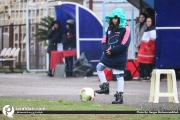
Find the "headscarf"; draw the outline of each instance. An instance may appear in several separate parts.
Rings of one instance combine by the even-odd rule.
[[[144,24],[145,23],[147,18],[147,14],[145,13],[141,13],[140,16],[142,15],[146,18],[145,19],[143,22],[140,22],[140,30],[141,28]]]
[[[108,22],[109,23],[111,18],[113,18],[117,16],[120,20],[119,28],[125,28],[126,24],[126,15],[123,9],[121,8],[117,8],[115,9],[109,14],[105,17],[107,23]]]
[[[58,24],[59,25],[58,29],[62,28],[61,27],[61,23],[60,25],[59,21],[56,20],[51,23],[51,27],[55,25],[53,24]]]
[[[145,32],[150,31],[155,29],[155,27],[152,23],[151,26],[147,27],[147,30],[146,28]],[[151,23],[152,21],[152,17],[147,17],[151,19]]]

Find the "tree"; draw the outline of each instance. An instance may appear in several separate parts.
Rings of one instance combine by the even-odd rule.
[[[34,37],[36,37],[36,40],[40,42],[44,42],[45,46],[47,46],[47,42],[46,44],[48,30],[51,29],[51,25],[54,20],[55,19],[49,16],[46,17],[42,18],[38,28],[35,34],[34,33]]]

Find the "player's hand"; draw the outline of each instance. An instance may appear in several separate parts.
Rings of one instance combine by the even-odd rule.
[[[146,46],[146,50],[149,50],[151,48],[148,46]]]
[[[111,55],[111,52],[109,47],[106,51],[107,56],[108,55]]]
[[[53,32],[54,30],[54,25],[52,28]]]
[[[138,44],[136,44],[135,47],[138,48],[139,48]]]

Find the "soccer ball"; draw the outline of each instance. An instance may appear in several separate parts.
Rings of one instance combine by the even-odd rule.
[[[93,101],[95,97],[95,93],[93,89],[88,87],[83,88],[80,92],[80,100],[83,101]]]

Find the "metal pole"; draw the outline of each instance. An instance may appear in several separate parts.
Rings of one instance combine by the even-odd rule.
[[[14,26],[15,25],[11,24],[9,26],[9,47],[12,48],[13,48],[13,37],[14,33],[13,35],[14,29],[13,30]],[[13,61],[10,61],[9,64],[9,68],[12,73],[13,71]]]
[[[106,29],[105,31],[106,26],[105,19],[105,13],[106,9],[105,4],[109,2],[109,0],[107,0],[103,2],[102,10],[103,12],[102,21],[103,19],[103,36],[105,35]]]
[[[36,38],[35,43],[35,48],[36,54],[35,55],[36,65],[35,65],[38,70],[39,68],[39,43]],[[38,29],[38,25],[36,23],[35,29],[36,27],[36,31]]]
[[[27,71],[29,71],[29,61],[30,63],[29,58],[29,13],[28,9],[29,11],[29,6],[36,6],[36,4],[28,4],[26,7],[26,56],[27,64],[26,62]]]
[[[134,6],[131,6],[131,34],[132,48],[132,58],[135,58],[134,43]]]
[[[2,39],[2,50],[4,46],[4,39],[3,35],[4,27],[2,25],[2,37],[1,35]]]
[[[79,8],[80,7],[76,6],[76,42],[77,48],[76,46],[77,52],[77,58],[81,57],[80,56],[80,46],[79,33]]]
[[[50,63],[49,59],[49,55],[50,54],[46,53],[46,62],[47,60],[46,65],[46,71],[50,70],[49,69],[49,61]],[[46,7],[46,18],[49,14],[49,9],[50,8]],[[49,44],[49,41],[47,39],[46,42],[47,43]]]
[[[89,9],[93,10],[93,0],[89,0]]]
[[[13,24],[10,24],[9,27],[9,47],[13,48]]]
[[[19,48],[20,48],[18,60],[19,62],[19,68],[21,68],[21,37],[22,39],[21,31],[21,27],[22,25],[17,26],[19,27]]]

